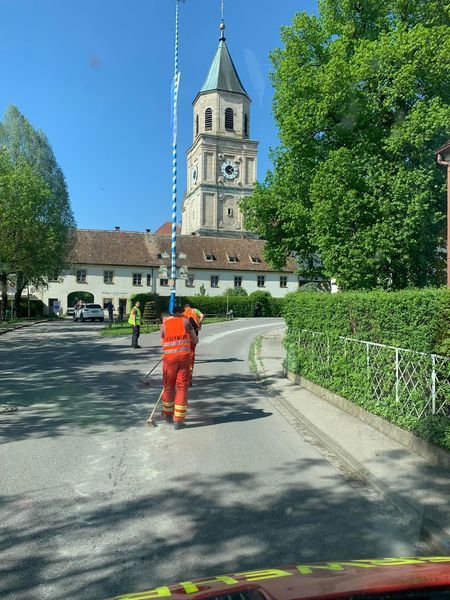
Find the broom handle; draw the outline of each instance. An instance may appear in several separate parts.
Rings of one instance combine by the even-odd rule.
[[[158,405],[162,397],[162,395],[164,391],[164,389],[163,389],[160,394],[156,403],[148,419],[148,421],[151,421]]]
[[[148,378],[148,377],[156,368],[161,362],[162,360],[162,356],[160,359],[154,366],[147,374],[145,377],[145,379]]]

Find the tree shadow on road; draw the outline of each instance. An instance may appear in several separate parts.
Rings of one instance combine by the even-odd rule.
[[[189,474],[184,477],[169,478],[158,487],[133,498],[105,493],[89,497],[61,500],[57,498],[37,499],[33,492],[19,497],[0,498],[0,512],[4,526],[0,534],[0,552],[3,558],[0,580],[0,596],[6,600],[24,600],[32,597],[54,599],[98,599],[168,583],[229,572],[314,561],[389,556],[398,551],[403,542],[402,528],[377,505],[359,496],[318,458],[296,461],[259,474],[242,471],[231,471],[216,475]],[[267,479],[281,475],[279,486],[267,487]]]

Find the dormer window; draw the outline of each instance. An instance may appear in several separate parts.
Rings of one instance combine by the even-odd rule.
[[[226,108],[225,111],[225,129],[228,130],[234,130],[234,119],[233,110],[230,108]]]
[[[206,261],[211,262],[216,260],[216,258],[213,252],[209,251],[207,252],[205,252],[204,255]]]
[[[212,130],[212,108],[207,108],[205,112],[205,130]]]
[[[261,264],[261,258],[256,256],[251,256],[250,258],[252,263],[255,264]]]
[[[228,262],[232,263],[236,263],[240,261],[236,255],[227,255],[228,259]]]

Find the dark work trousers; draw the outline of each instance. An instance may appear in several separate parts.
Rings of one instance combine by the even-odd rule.
[[[134,326],[132,326],[132,335],[131,346],[134,348],[138,346],[138,339],[140,335],[140,326],[138,325]]]

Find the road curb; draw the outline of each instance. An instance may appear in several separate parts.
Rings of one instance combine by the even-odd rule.
[[[28,323],[19,324],[16,326],[11,327],[7,328],[0,328],[0,335],[2,335],[18,329],[23,329],[21,328],[29,327],[34,325],[52,321],[50,320],[52,319],[43,319],[41,320],[35,321]]]
[[[443,450],[416,436],[411,432],[404,430],[380,417],[369,412],[350,401],[294,373],[287,371],[284,375],[291,381],[313,393],[347,413],[351,415],[397,442],[403,445],[429,462],[438,466],[445,468],[450,468],[450,453]]]
[[[292,417],[300,423],[300,433],[309,434],[309,440],[324,457],[330,463],[351,482],[356,480],[364,483],[370,488],[376,491],[384,502],[394,506],[410,523],[420,518],[421,524],[421,541],[432,544],[435,550],[444,553],[448,552],[447,535],[444,530],[430,519],[424,516],[422,506],[418,503],[408,501],[394,492],[381,480],[372,474],[368,469],[298,410],[291,402],[282,396],[267,379],[269,376],[264,366],[260,343],[253,343],[254,362],[256,369],[255,375],[261,383],[284,409],[289,412]],[[340,463],[337,465],[333,457]],[[263,338],[264,334],[258,337]],[[310,389],[314,393],[318,393]]]

